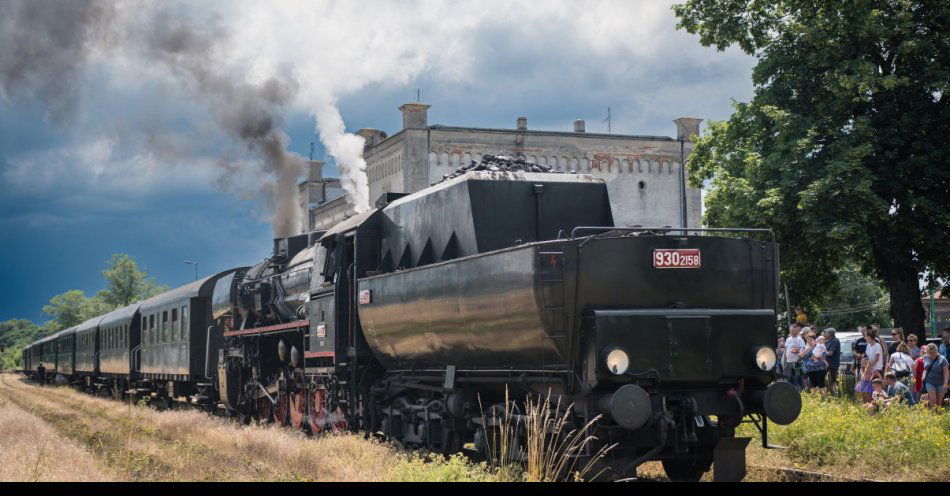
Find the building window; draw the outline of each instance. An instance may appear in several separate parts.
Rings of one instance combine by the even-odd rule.
[[[632,172],[632,168],[629,160],[627,159],[622,159],[620,165],[619,172],[622,173],[626,170],[628,172]]]
[[[458,154],[453,153],[451,156],[451,163],[452,167],[456,169],[459,168],[460,162],[460,155]]]
[[[449,165],[449,158],[447,153],[446,152],[442,152],[439,156],[439,165],[444,167]]]

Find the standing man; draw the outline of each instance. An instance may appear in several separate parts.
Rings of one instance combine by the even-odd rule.
[[[785,340],[785,350],[786,373],[789,378],[789,382],[801,392],[802,387],[802,370],[800,358],[800,352],[805,348],[805,342],[799,335],[801,331],[801,326],[796,322],[789,326],[790,335]]]
[[[837,395],[838,372],[840,365],[840,354],[841,346],[840,342],[836,337],[836,329],[832,327],[824,329],[823,334],[826,341],[825,346],[828,365],[827,378],[827,385],[829,390],[832,395]]]

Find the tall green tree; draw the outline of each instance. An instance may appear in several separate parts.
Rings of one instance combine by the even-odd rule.
[[[142,270],[140,270],[135,260],[127,254],[113,254],[107,262],[108,268],[101,272],[108,286],[97,293],[97,297],[115,308],[121,307],[155,295],[167,290],[167,286],[159,285]]]
[[[709,183],[706,222],[712,226],[737,225],[773,228],[783,248],[783,276],[792,291],[792,301],[816,304],[836,290],[835,270],[851,260],[860,264],[862,271],[880,279],[889,291],[890,313],[897,325],[915,331],[923,328],[923,316],[918,279],[924,272],[931,278],[946,278],[950,273],[950,64],[950,2],[943,0],[772,0],[691,0],[673,7],[682,27],[699,36],[702,44],[723,50],[734,45],[758,59],[752,75],[755,91],[750,103],[735,103],[735,112],[727,122],[712,123],[688,162],[691,184]]]
[[[852,264],[836,272],[839,281],[838,290],[824,301],[816,310],[814,320],[821,328],[834,327],[840,331],[855,330],[858,325],[867,324],[877,324],[887,327],[891,327],[891,321],[888,311],[889,300],[887,292],[875,278],[864,275]]]
[[[31,321],[24,319],[11,319],[6,321],[0,322],[0,344],[5,349],[0,356],[0,369],[18,369],[22,363],[22,359],[21,350],[23,346],[43,336],[43,329]]]
[[[95,316],[109,311],[113,308],[98,299],[86,297],[82,290],[70,290],[63,293],[53,296],[47,305],[43,306],[43,312],[55,321],[55,329],[60,330],[77,325]]]

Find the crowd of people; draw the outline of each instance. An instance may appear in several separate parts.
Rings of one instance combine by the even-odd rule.
[[[950,329],[944,330],[941,343],[927,343],[914,334],[905,335],[901,328],[891,330],[892,341],[889,345],[880,335],[880,327],[876,325],[863,325],[858,328],[862,337],[852,344],[853,363],[851,368],[855,379],[854,396],[863,402],[869,412],[876,413],[895,403],[901,402],[911,405],[921,404],[929,408],[938,409],[950,404],[948,390],[950,376]],[[799,320],[789,325],[789,335],[778,340],[778,374],[801,391],[819,393],[823,401],[830,394],[837,395],[845,391],[839,391],[839,370],[841,366],[841,343],[836,336],[836,328],[826,328],[819,334],[817,328]]]

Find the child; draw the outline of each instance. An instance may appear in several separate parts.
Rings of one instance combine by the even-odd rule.
[[[827,349],[825,345],[825,337],[822,335],[817,337],[817,343],[815,347],[812,352],[813,356],[816,360],[820,359],[827,366],[826,355],[827,357]]]
[[[871,401],[865,405],[865,408],[872,414],[879,412],[888,404],[888,396],[885,390],[883,381],[879,378],[874,378],[871,382],[873,392],[871,394]]]

